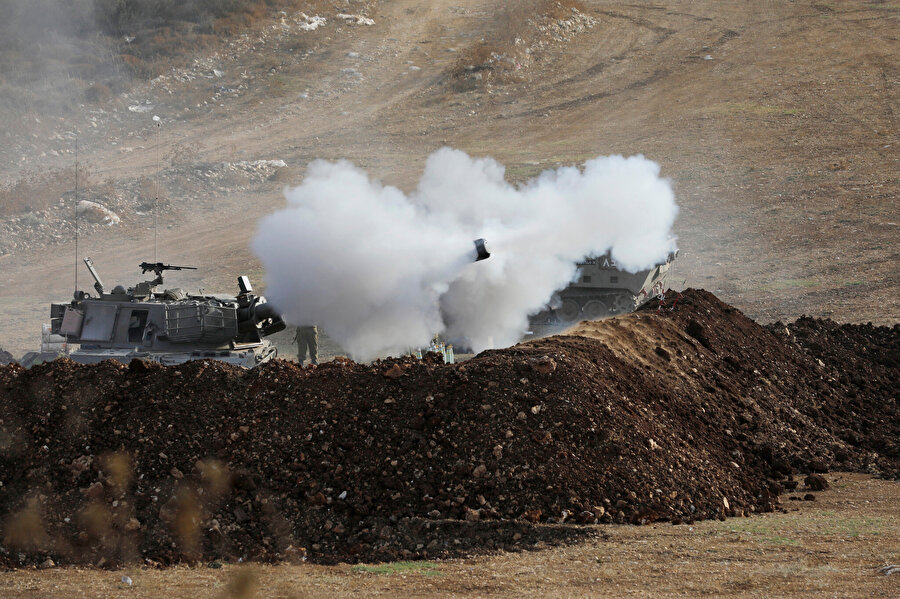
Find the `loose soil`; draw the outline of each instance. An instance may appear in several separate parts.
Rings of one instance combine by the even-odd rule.
[[[819,474],[839,467],[897,478],[900,471],[897,347],[898,328],[864,328],[849,341],[835,324],[800,321],[788,339],[765,328],[703,290],[689,290],[620,318],[583,323],[569,333],[483,353],[460,365],[443,365],[435,357],[390,359],[364,365],[338,359],[314,369],[279,360],[252,372],[206,360],[168,368],[140,361],[86,366],[62,360],[26,370],[14,364],[0,370],[2,559],[7,567],[53,562],[110,565],[137,560],[155,564],[220,560],[307,560],[321,562],[442,558],[570,541],[599,533],[592,523],[689,523],[783,509],[779,493],[796,490],[805,497],[828,486]],[[844,376],[847,347],[866,379]]]
[[[43,570],[21,569],[0,574],[0,595],[34,599],[52,596],[129,598],[188,597],[197,599],[224,598],[373,597],[561,597],[780,597],[799,599],[824,595],[841,598],[896,597],[897,577],[879,574],[881,566],[900,563],[900,484],[856,474],[826,474],[831,489],[816,495],[816,502],[786,500],[786,510],[743,519],[714,520],[679,526],[657,523],[648,526],[602,525],[604,536],[564,547],[543,547],[541,551],[480,556],[467,559],[364,565],[223,564],[221,568],[179,566],[163,569],[133,565],[114,571],[75,567]],[[120,581],[123,575],[133,580],[131,586]]]

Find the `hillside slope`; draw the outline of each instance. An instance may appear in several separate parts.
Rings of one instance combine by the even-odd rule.
[[[88,197],[122,212],[121,226],[83,225],[81,254],[90,254],[108,278],[127,283],[151,250],[157,162],[160,166],[163,260],[200,266],[197,276],[180,284],[228,291],[237,273],[262,274],[246,246],[259,215],[281,205],[280,188],[298,180],[312,158],[350,159],[389,183],[412,189],[428,153],[446,144],[503,162],[512,181],[522,181],[547,168],[613,153],[642,153],[659,162],[676,187],[681,211],[676,227],[682,253],[677,277],[710,288],[755,318],[768,321],[808,314],[858,322],[893,323],[897,318],[897,104],[899,11],[892,3],[844,2],[833,6],[812,2],[735,5],[715,2],[675,2],[663,6],[605,2],[526,2],[498,12],[495,3],[473,0],[462,2],[352,2],[349,9],[368,20],[343,18],[330,5],[310,4],[323,14],[273,14],[246,35],[222,36],[215,51],[199,50],[193,61],[108,99],[53,118],[26,109],[4,135],[1,151],[3,179],[11,186],[30,174],[73,166],[74,134],[78,132],[80,158],[93,173]],[[34,346],[49,301],[69,296],[73,258],[70,193],[43,213],[1,219],[0,343],[17,355]],[[312,15],[326,18],[325,25],[307,31]],[[155,113],[164,119],[158,131],[149,119]]]

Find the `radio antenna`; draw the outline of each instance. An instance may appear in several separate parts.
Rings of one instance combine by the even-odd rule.
[[[153,120],[157,127],[156,142],[156,160],[157,164],[156,183],[156,193],[154,209],[155,217],[154,248],[154,262],[158,262],[158,249],[159,215],[159,208],[158,204],[160,185],[160,172],[159,149],[159,142],[160,122],[161,120],[159,116],[153,116]]]
[[[78,139],[76,133],[75,140],[75,165],[74,174],[75,184],[74,207],[74,228],[75,250],[74,273],[74,293],[77,294],[78,288],[78,236],[79,232],[78,225]]]

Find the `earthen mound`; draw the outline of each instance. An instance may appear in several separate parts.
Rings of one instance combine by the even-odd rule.
[[[705,291],[688,290],[677,299],[623,317],[583,324],[567,334],[484,353],[460,365],[443,365],[435,357],[392,359],[366,365],[340,360],[307,370],[280,360],[252,372],[208,361],[168,368],[140,362],[83,366],[64,360],[26,370],[16,365],[0,368],[0,560],[9,566],[43,561],[109,563],[140,559],[160,563],[220,559],[309,559],[321,562],[452,556],[488,549],[527,547],[543,541],[564,542],[598,530],[580,525],[598,522],[687,522],[778,509],[778,492],[798,486],[806,474],[840,467],[897,476],[900,466],[894,439],[900,430],[895,374],[859,382],[797,343],[760,326]],[[897,347],[895,329],[874,334]],[[882,353],[859,350],[863,367]],[[835,341],[823,330],[820,344],[829,349]]]

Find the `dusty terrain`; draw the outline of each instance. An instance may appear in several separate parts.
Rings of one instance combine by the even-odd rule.
[[[71,220],[75,198],[61,169],[72,168],[77,133],[82,198],[115,211],[118,225],[90,212],[81,222],[78,254],[92,256],[108,284],[134,282],[139,261],[154,258],[154,199],[160,195],[159,260],[201,268],[169,278],[173,284],[228,292],[242,273],[264,288],[264,274],[247,248],[258,216],[282,205],[281,187],[300,181],[309,160],[349,158],[391,185],[413,189],[427,154],[445,144],[502,161],[512,182],[599,155],[643,153],[673,180],[681,209],[675,287],[705,287],[727,304],[696,290],[682,309],[583,325],[568,335],[483,354],[463,368],[400,360],[302,370],[285,361],[253,374],[201,363],[170,369],[58,363],[29,372],[2,366],[2,564],[22,569],[0,575],[1,594],[253,596],[382,595],[405,596],[697,596],[808,596],[812,594],[895,596],[899,574],[883,577],[876,568],[900,562],[897,483],[853,474],[825,474],[830,490],[809,474],[840,469],[897,477],[898,171],[899,6],[891,2],[674,2],[663,4],[526,2],[498,11],[494,2],[346,1],[339,10],[372,19],[343,19],[333,3],[309,2],[328,22],[311,31],[296,14],[273,14],[243,35],[224,37],[188,63],[98,102],[75,102],[57,112],[1,112],[7,126],[0,137],[0,246],[0,347],[18,356],[35,346],[50,303],[70,297],[75,256]],[[38,210],[10,212],[16,189],[50,194],[52,202]],[[59,564],[150,564],[120,571],[68,568],[34,571],[49,558]],[[313,565],[308,562],[414,559],[385,566]],[[217,392],[216,410],[189,409],[210,390]],[[154,569],[186,559],[212,567]],[[245,558],[298,564],[237,566]],[[804,314],[875,327],[796,318]]]
[[[50,121],[38,114],[20,115],[4,135],[0,176],[11,186],[31,171],[73,166],[73,133],[78,131],[80,160],[91,168],[100,199],[127,209],[120,226],[85,225],[78,254],[91,255],[108,280],[130,282],[138,274],[133,266],[153,255],[152,209],[157,158],[162,172],[160,260],[201,266],[195,278],[181,278],[181,284],[229,291],[238,272],[263,277],[247,246],[258,216],[281,205],[280,187],[300,180],[305,165],[314,158],[350,158],[390,184],[413,188],[428,152],[446,144],[505,163],[511,180],[521,181],[547,167],[577,163],[596,155],[642,153],[659,162],[676,187],[681,213],[676,228],[683,254],[677,273],[686,284],[708,288],[762,322],[807,314],[857,322],[891,323],[897,321],[898,57],[900,10],[895,4],[866,2],[757,4],[696,2],[643,5],[584,1],[585,13],[597,21],[552,29],[553,19],[514,9],[497,12],[493,2],[353,2],[353,10],[370,15],[375,25],[349,24],[322,8],[328,24],[312,32],[283,25],[276,14],[265,32],[236,38],[213,56],[200,55],[193,66],[140,85],[100,106],[87,105]],[[49,229],[33,239],[34,219],[6,224],[0,293],[2,347],[18,355],[35,345],[48,303],[71,295],[74,255],[69,204],[42,216]],[[286,167],[259,175],[236,163],[283,159]],[[153,113],[164,118],[160,130],[151,126]],[[514,58],[491,62],[490,51]]]

